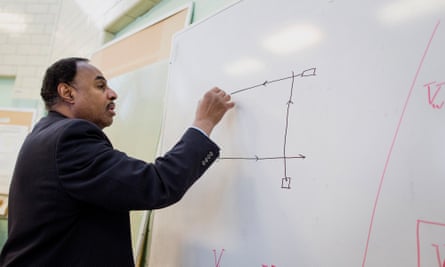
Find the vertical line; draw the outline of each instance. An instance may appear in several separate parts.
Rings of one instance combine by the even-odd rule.
[[[292,71],[292,80],[290,94],[289,101],[288,99],[287,105],[286,122],[285,126],[284,143],[283,149],[284,167],[284,177],[286,180],[286,182],[288,177],[287,174],[287,161],[286,156],[287,136],[288,132],[289,118],[290,106],[292,102],[293,92],[294,82],[295,78],[294,71]]]
[[[421,258],[420,253],[420,222],[421,224],[420,220],[417,220],[416,230],[416,234],[417,250],[417,263],[418,267],[420,267],[420,263],[421,261],[420,256]]]
[[[436,258],[438,262],[438,266],[441,267],[442,267],[440,254],[440,250],[439,245],[435,244],[433,244],[431,245],[435,248],[436,254]],[[419,265],[420,267],[420,264]]]
[[[411,85],[401,114],[399,120],[395,133],[393,137],[391,145],[389,150],[387,156],[383,170],[380,180],[376,197],[374,202],[368,233],[364,254],[363,258],[362,267],[364,267],[366,263],[369,246],[370,239],[373,227],[376,211],[380,196],[388,165],[391,158],[393,149],[398,136],[401,125],[404,118],[407,107],[410,99],[419,74],[433,39],[440,23],[440,19],[436,24],[428,42],[426,48],[420,61],[416,72]]]

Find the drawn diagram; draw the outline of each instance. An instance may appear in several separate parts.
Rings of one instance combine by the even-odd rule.
[[[218,158],[221,160],[253,160],[257,161],[268,160],[282,160],[284,167],[284,176],[281,180],[281,188],[286,189],[291,189],[291,178],[287,172],[287,161],[291,159],[304,159],[307,157],[302,154],[291,156],[288,155],[287,150],[288,131],[289,125],[289,120],[290,108],[293,103],[293,99],[294,83],[296,78],[304,78],[314,76],[316,76],[316,67],[307,69],[300,73],[296,74],[292,70],[292,75],[290,76],[272,80],[267,80],[262,83],[258,84],[245,88],[233,91],[229,94],[233,95],[238,94],[271,84],[281,82],[287,80],[291,80],[291,86],[290,90],[289,97],[286,103],[286,116],[283,143],[282,155],[278,156],[261,157],[257,155],[250,157],[226,156]]]

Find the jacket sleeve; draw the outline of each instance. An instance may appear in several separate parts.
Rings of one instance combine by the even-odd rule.
[[[79,201],[96,205],[107,209],[120,211],[127,210],[154,209],[165,207],[179,201],[188,189],[207,169],[219,156],[219,147],[207,137],[195,129],[191,128],[187,130],[177,144],[163,156],[158,158],[152,164],[128,156],[124,153],[114,149],[103,132],[96,126],[88,122],[80,120],[75,120],[65,130],[57,144],[56,154],[57,170],[61,186],[71,197]]]

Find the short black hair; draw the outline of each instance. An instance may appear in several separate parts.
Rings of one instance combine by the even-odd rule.
[[[71,57],[58,60],[47,69],[43,80],[40,94],[45,104],[47,110],[50,110],[51,107],[58,102],[59,97],[57,89],[59,83],[66,83],[70,84],[74,79],[76,75],[77,71],[77,62],[89,62],[89,60],[85,58],[77,57]]]

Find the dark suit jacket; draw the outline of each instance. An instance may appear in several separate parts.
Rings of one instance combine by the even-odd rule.
[[[10,189],[9,201],[8,238],[0,256],[0,266],[117,266],[122,267],[134,265],[131,244],[129,210],[156,209],[168,206],[180,200],[187,190],[204,172],[219,155],[219,148],[202,133],[192,128],[188,129],[177,144],[165,155],[156,159],[152,164],[130,157],[114,148],[100,128],[90,122],[79,119],[68,119],[55,112],[51,112],[40,120],[26,139],[19,154]]]

